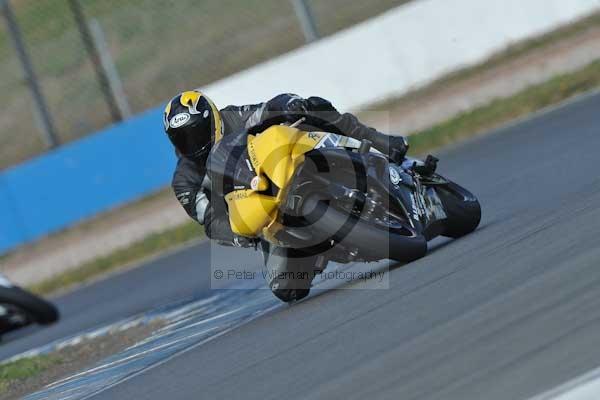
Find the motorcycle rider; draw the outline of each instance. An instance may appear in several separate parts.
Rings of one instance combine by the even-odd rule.
[[[319,97],[303,98],[294,94],[281,94],[266,102],[241,106],[228,106],[220,110],[206,95],[195,89],[176,95],[166,106],[164,113],[164,128],[177,153],[178,160],[172,183],[175,195],[189,216],[204,226],[207,236],[221,244],[243,247],[255,246],[256,241],[234,235],[231,229],[224,199],[211,199],[210,183],[206,178],[206,163],[211,149],[224,135],[235,134],[253,129],[262,130],[285,121],[294,122],[304,116],[308,123],[325,131],[336,133],[360,140],[367,139],[381,152],[402,159],[406,153],[408,146],[404,138],[388,136],[362,124],[350,113],[339,113],[329,101]],[[312,271],[316,261],[316,256],[305,257],[301,254],[295,254],[295,250],[272,246],[263,241],[262,246],[269,277],[269,287],[278,298],[286,302],[301,299],[308,294],[313,275],[308,278],[304,271]],[[303,279],[292,279],[301,275]]]

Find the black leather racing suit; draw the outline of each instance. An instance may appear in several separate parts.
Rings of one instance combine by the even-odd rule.
[[[254,128],[267,129],[279,117],[289,115],[291,119],[305,115],[312,121],[319,121],[311,124],[325,130],[362,140],[367,139],[373,142],[373,146],[383,152],[389,154],[391,146],[397,149],[403,147],[404,139],[399,137],[392,138],[360,123],[354,115],[347,113],[341,114],[327,101],[318,97],[312,97],[305,99],[293,94],[281,94],[264,103],[240,106],[228,106],[220,111],[223,124],[223,135],[234,134]],[[199,164],[180,155],[172,182],[175,195],[190,217],[203,224],[208,237],[225,245],[246,245],[251,242],[243,238],[236,238],[230,228],[229,221],[224,201],[211,198],[210,184],[205,181],[206,169],[205,163]],[[290,249],[264,248],[265,260],[277,270],[297,269],[302,267],[297,255],[290,257]],[[269,282],[274,294],[285,301],[303,297],[290,284],[279,282]],[[314,263],[314,258],[305,262]]]

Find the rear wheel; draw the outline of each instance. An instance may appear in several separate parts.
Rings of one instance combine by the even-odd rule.
[[[443,235],[452,238],[458,238],[473,232],[479,225],[481,218],[481,208],[478,200],[473,194],[464,188],[452,182],[443,186],[438,186],[436,190],[441,200],[447,215]]]
[[[307,220],[312,223],[310,228],[321,233],[321,237],[330,238],[350,249],[357,248],[359,254],[368,259],[383,259],[388,258],[396,261],[409,262],[425,256],[427,249],[427,243],[426,238],[405,222],[397,218],[389,218],[384,221],[370,222],[338,210],[315,198],[311,197],[306,200],[303,206],[303,212]]]

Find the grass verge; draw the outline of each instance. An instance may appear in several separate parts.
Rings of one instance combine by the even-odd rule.
[[[160,233],[153,234],[142,240],[108,255],[84,264],[78,268],[65,272],[43,281],[28,288],[33,292],[44,295],[78,284],[89,281],[94,278],[112,271],[129,263],[139,261],[150,256],[155,255],[203,236],[204,232],[201,226],[192,221]]]
[[[20,398],[37,391],[50,384],[71,375],[82,371],[96,364],[107,357],[120,352],[147,338],[155,331],[165,326],[166,320],[156,320],[148,324],[143,324],[92,338],[83,337],[81,341],[58,349],[49,354],[29,357],[0,364],[0,400],[10,400]]]
[[[542,84],[530,87],[513,96],[495,100],[487,105],[468,111],[426,130],[415,133],[408,138],[411,146],[411,153],[420,154],[473,136],[522,116],[560,102],[578,94],[600,86],[600,60],[578,71],[558,76]],[[197,223],[191,222],[158,234],[155,234],[127,248],[115,252],[107,256],[85,264],[79,268],[59,275],[29,288],[38,294],[47,294],[91,279],[127,264],[164,251],[203,235],[202,229]]]
[[[560,75],[544,83],[527,88],[513,96],[497,99],[486,105],[460,114],[448,120],[423,131],[416,132],[408,138],[413,153],[418,154],[470,137],[551,105],[556,104],[575,95],[600,87],[600,59],[584,68],[572,73]]]
[[[18,385],[20,382],[35,376],[47,370],[54,365],[62,362],[60,357],[53,355],[43,355],[35,357],[26,358],[0,365],[0,393],[5,392],[13,385]]]

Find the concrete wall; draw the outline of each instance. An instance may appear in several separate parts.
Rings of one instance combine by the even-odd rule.
[[[330,99],[341,109],[356,109],[387,97],[396,96],[432,81],[446,73],[481,61],[513,42],[553,29],[600,8],[600,0],[514,0],[492,1],[470,0],[422,0],[409,3],[355,27],[203,88],[219,105],[253,103],[267,99],[281,92],[294,92],[306,96],[317,94]],[[64,228],[98,213],[141,197],[169,184],[176,158],[163,132],[161,118],[162,106],[142,114],[124,123],[107,129],[0,173],[0,254],[18,245]]]
[[[345,30],[311,45],[298,49],[271,61],[254,67],[204,88],[218,104],[252,103],[282,92],[295,92],[304,96],[316,94],[332,99],[340,109],[357,109],[389,97],[394,97],[430,82],[451,71],[480,62],[514,42],[549,31],[580,18],[600,8],[600,0],[419,0],[391,10],[352,29]]]

